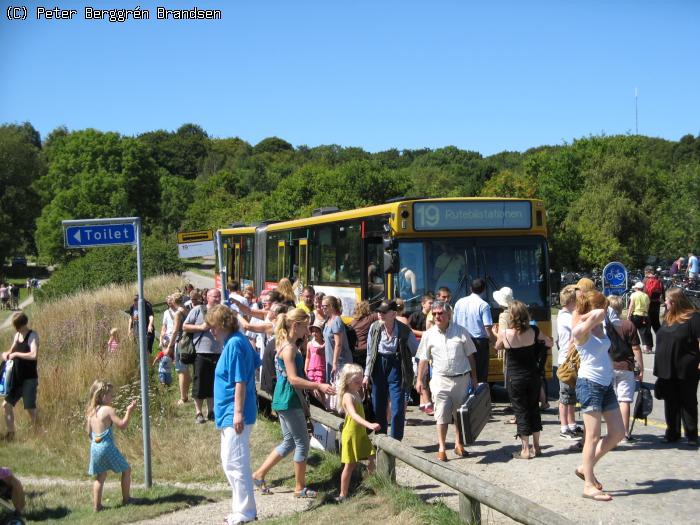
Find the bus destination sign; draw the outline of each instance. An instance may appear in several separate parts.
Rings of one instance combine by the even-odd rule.
[[[532,221],[531,203],[526,201],[444,201],[442,202],[417,202],[413,204],[414,231],[453,230],[487,230],[510,229],[531,229]]]

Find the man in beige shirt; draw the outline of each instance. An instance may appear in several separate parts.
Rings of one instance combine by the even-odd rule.
[[[436,324],[424,332],[417,353],[419,360],[417,389],[420,394],[425,387],[423,380],[428,363],[432,361],[433,374],[430,384],[435,410],[439,446],[438,457],[439,461],[447,461],[445,446],[447,428],[451,420],[454,420],[456,433],[455,444],[455,454],[461,457],[468,456],[462,442],[461,431],[457,411],[466,400],[469,383],[476,389],[477,382],[475,357],[476,349],[466,328],[451,322],[452,307],[447,302],[435,301],[432,306],[432,314]]]

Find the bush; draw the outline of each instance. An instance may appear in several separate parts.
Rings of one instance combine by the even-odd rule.
[[[35,295],[35,299],[40,302],[112,284],[132,283],[136,281],[137,272],[136,249],[131,247],[107,247],[87,250],[85,255],[70,261],[55,272],[52,277]],[[181,273],[185,267],[182,261],[177,256],[175,244],[166,242],[163,238],[155,236],[144,237],[142,253],[144,278],[172,273]]]

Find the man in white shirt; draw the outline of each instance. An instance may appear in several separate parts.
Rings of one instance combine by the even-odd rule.
[[[476,389],[477,381],[475,356],[476,350],[469,333],[465,328],[451,321],[452,310],[450,304],[435,300],[431,309],[436,324],[424,332],[416,355],[420,360],[418,370],[417,390],[420,394],[426,388],[423,379],[428,364],[431,360],[433,373],[430,384],[434,405],[434,413],[437,425],[439,449],[438,460],[447,461],[445,446],[448,423],[454,419],[456,432],[455,445],[455,455],[463,457],[468,455],[463,445],[457,411],[466,400],[469,383]]]

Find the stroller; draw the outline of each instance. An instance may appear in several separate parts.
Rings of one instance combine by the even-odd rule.
[[[22,517],[18,515],[12,501],[12,490],[9,484],[7,484],[4,480],[0,480],[0,525],[26,525],[26,521]]]

